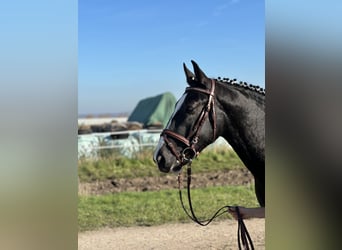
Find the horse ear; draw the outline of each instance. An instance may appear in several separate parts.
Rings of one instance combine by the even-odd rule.
[[[186,77],[186,80],[189,85],[191,85],[195,82],[196,78],[195,80],[195,76],[186,66],[184,62],[183,65],[183,66]]]
[[[209,83],[210,85],[210,80],[200,68],[196,62],[192,60],[191,61],[193,65],[194,70],[196,79],[201,83],[207,86]]]

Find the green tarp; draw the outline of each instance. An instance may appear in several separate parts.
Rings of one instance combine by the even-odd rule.
[[[166,91],[166,93],[152,97],[147,98],[140,101],[139,102],[131,114],[128,118],[128,121],[133,122],[138,122],[142,123],[146,127],[165,127],[168,121],[174,110],[176,102],[176,99],[172,93]]]

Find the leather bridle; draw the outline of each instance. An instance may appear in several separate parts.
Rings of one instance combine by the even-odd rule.
[[[163,136],[165,142],[169,149],[176,158],[181,167],[186,164],[197,156],[202,149],[196,147],[197,142],[198,144],[200,131],[208,116],[210,114],[212,122],[213,132],[213,142],[216,138],[216,123],[215,100],[215,80],[211,78],[211,86],[210,90],[194,87],[186,87],[185,93],[193,91],[203,93],[208,95],[208,99],[207,103],[202,110],[197,121],[193,127],[191,133],[186,137],[175,132],[167,128],[162,131],[161,136]],[[181,151],[182,152],[177,152],[176,148],[168,138],[171,138],[186,145],[186,148]]]

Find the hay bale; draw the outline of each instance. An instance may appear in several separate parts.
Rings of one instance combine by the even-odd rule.
[[[78,128],[78,134],[88,134],[92,133],[92,131],[90,127],[90,126],[82,124],[82,126],[81,124]]]
[[[155,123],[147,125],[146,128],[147,129],[163,129],[164,127],[164,125],[160,122],[155,122]]]
[[[112,121],[111,126],[110,132],[123,131],[127,130],[127,125],[123,123],[113,123]]]
[[[128,130],[139,130],[143,128],[143,124],[138,122],[128,122],[126,123],[127,129]]]
[[[94,124],[96,125],[91,125],[90,127],[93,132],[96,133],[106,132],[107,128],[106,129],[106,124]]]

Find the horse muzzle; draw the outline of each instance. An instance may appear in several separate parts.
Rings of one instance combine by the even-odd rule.
[[[197,156],[197,152],[193,149],[189,147],[187,147],[182,151],[180,155],[181,155],[180,160],[176,158],[173,154],[170,154],[169,150],[165,150],[164,148],[155,153],[154,158],[155,163],[157,164],[160,171],[166,173],[172,172],[177,173],[181,170],[183,166],[189,163]]]
[[[156,163],[160,171],[166,173],[173,172],[178,173],[187,162],[186,162],[182,160],[181,162],[165,147],[163,147],[158,150],[155,153],[153,158],[155,163]],[[188,152],[187,155],[189,154]]]

